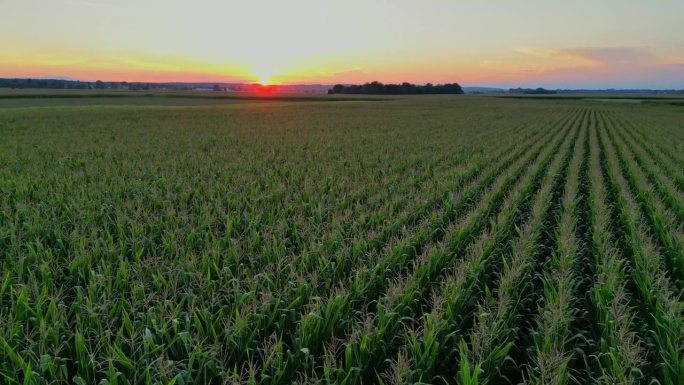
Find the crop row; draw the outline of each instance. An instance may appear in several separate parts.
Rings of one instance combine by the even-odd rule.
[[[680,384],[684,379],[684,321],[681,298],[684,281],[684,160],[676,153],[682,137],[666,117],[646,113],[652,106],[627,107],[583,102],[547,104],[537,101],[490,101],[492,109],[481,108],[473,98],[454,105],[445,99],[437,104],[365,103],[329,106],[250,105],[233,109],[201,108],[0,112],[0,129],[7,137],[0,150],[0,383],[136,385],[149,384],[465,384],[523,383],[546,384]]]

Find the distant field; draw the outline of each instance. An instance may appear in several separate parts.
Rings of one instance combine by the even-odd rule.
[[[213,92],[205,92],[143,91],[135,92],[120,90],[51,90],[31,89],[23,90],[0,89],[0,108],[52,107],[63,106],[129,105],[133,106],[148,105],[174,105],[178,106],[201,105],[209,105],[248,102],[319,102],[342,101],[380,101],[391,100],[391,97],[372,97],[361,95],[285,94],[275,94],[267,93],[261,94]]]
[[[635,103],[615,103],[613,97],[577,98],[461,96],[371,97],[304,96],[233,98],[178,95],[118,96],[27,92],[0,95],[0,384],[409,384],[459,384],[556,383],[554,379],[571,377],[581,384],[684,384],[684,108],[672,99]]]
[[[616,101],[635,102],[684,103],[684,94],[555,94],[527,95],[510,94],[506,95],[496,95],[496,97],[514,99],[558,100],[563,100],[567,101],[571,100]]]

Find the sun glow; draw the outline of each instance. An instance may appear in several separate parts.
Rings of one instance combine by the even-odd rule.
[[[656,8],[649,2],[630,1],[576,2],[522,0],[518,2],[432,0],[428,2],[372,2],[360,0],[333,2],[307,0],[283,1],[270,0],[234,2],[218,0],[203,0],[198,7],[181,0],[116,1],[100,0],[0,1],[3,13],[14,16],[0,22],[0,77],[19,78],[65,77],[92,81],[244,83],[268,86],[290,84],[356,84],[377,80],[386,83],[436,83],[457,82],[469,86],[576,88],[684,88],[683,44],[680,31],[684,0],[661,0]],[[225,15],[259,15],[257,28],[252,17],[231,17],[228,23]],[[582,29],[557,28],[561,25],[582,24]],[[464,29],[478,32],[476,38],[463,33]],[[488,20],[493,28],[482,28],[482,20]],[[519,20],[528,18],[536,22],[520,24]],[[226,36],[236,37],[226,47]],[[344,28],[352,19],[355,28]],[[454,15],[461,15],[458,23],[453,23]],[[606,23],[605,15],[614,15]],[[378,20],[386,21],[380,29]],[[79,20],[76,24],[62,21]]]
[[[267,85],[271,85],[273,82],[273,76],[274,72],[264,69],[260,69],[252,71],[252,73],[255,79],[259,84],[267,86]]]

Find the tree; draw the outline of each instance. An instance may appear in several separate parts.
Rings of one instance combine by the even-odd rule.
[[[100,80],[97,80],[95,83],[95,89],[104,89],[105,87],[104,83]]]
[[[361,85],[354,85],[346,86],[338,84],[328,91],[334,94],[376,94],[380,95],[421,94],[462,94],[464,93],[461,87],[458,83],[451,83],[435,85],[430,83],[421,86],[405,82],[400,84],[385,84],[376,81],[367,83]]]

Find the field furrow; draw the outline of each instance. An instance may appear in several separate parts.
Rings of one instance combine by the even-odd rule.
[[[648,125],[643,124],[638,126],[632,125],[633,131],[639,136],[644,143],[649,143],[654,152],[663,159],[663,164],[670,169],[681,190],[684,182],[684,170],[684,159],[677,155],[677,150],[668,149],[665,144],[673,133],[669,130],[665,132],[661,133],[654,132],[658,127],[652,124]]]
[[[392,228],[402,231],[395,235],[382,233],[378,239],[373,239],[363,243],[373,245],[374,250],[355,249],[351,255],[335,256],[320,264],[320,268],[312,278],[318,280],[318,284],[312,283],[310,295],[304,296],[301,290],[295,293],[298,297],[299,307],[307,307],[306,297],[316,294],[315,300],[324,297],[338,285],[340,281],[344,282],[353,273],[362,270],[368,266],[370,258],[378,258],[375,253],[401,252],[403,246],[408,254],[416,251],[398,242],[397,236],[409,236],[415,232],[423,236],[439,236],[440,229],[433,224],[434,217],[442,212],[444,207],[462,206],[467,203],[465,199],[459,202],[462,192],[457,191],[439,193],[443,200],[432,202],[433,212],[427,207],[416,212],[410,213],[411,223],[393,224]],[[495,175],[521,155],[523,150],[518,150],[514,153],[509,152],[518,146],[514,144],[500,154],[503,159],[500,164],[492,164],[486,167],[482,167],[473,175],[457,185],[459,190],[463,189],[471,196],[477,191]],[[426,242],[428,238],[418,238],[413,241],[415,245]],[[532,142],[534,144],[545,136],[536,136]],[[279,300],[283,298],[285,293],[280,291]],[[489,173],[483,180],[482,173]],[[431,225],[434,230],[428,232]],[[277,325],[281,328],[285,325]]]
[[[622,129],[617,131],[632,153],[635,159],[646,174],[649,180],[661,198],[677,216],[680,225],[684,224],[684,183],[681,187],[675,186],[675,182],[662,173],[668,173],[669,167],[663,167],[662,162],[653,153],[648,151],[644,142],[637,141],[628,128],[629,122],[621,120],[618,121]]]
[[[382,354],[359,351],[363,337],[378,339],[373,349],[385,349],[380,336],[394,337],[390,331],[402,329],[395,316],[407,312],[421,303],[419,293],[426,293],[430,283],[440,275],[444,265],[469,243],[475,234],[487,223],[487,219],[500,203],[508,187],[521,177],[526,166],[533,161],[541,162],[542,144],[538,147],[526,148],[527,154],[516,161],[510,172],[498,171],[491,174],[486,178],[492,187],[476,186],[464,194],[461,204],[453,208],[463,212],[457,222],[455,216],[447,216],[448,220],[431,218],[432,229],[414,235],[400,244],[404,249],[394,249],[372,269],[361,272],[354,277],[347,288],[343,288],[330,298],[328,303],[319,303],[298,322],[299,328],[292,334],[296,338],[290,351],[297,353],[283,365],[287,368],[308,367],[309,372],[317,366],[315,357],[324,352],[325,345],[331,342],[331,338],[342,338],[346,335],[358,335],[359,342],[345,344],[342,373],[335,374],[349,382],[372,378],[377,365],[382,365]],[[394,311],[385,318],[382,313],[390,309],[373,306],[388,289],[386,285],[400,273],[409,278],[415,273],[420,279],[412,281],[411,290],[398,289],[396,295],[409,301],[410,306],[401,312]],[[353,323],[360,314],[362,325],[367,324],[364,314],[369,314],[379,322],[384,321],[385,325],[375,326],[380,333],[374,333],[373,337],[363,336],[363,331],[359,332],[348,329],[356,327]],[[437,242],[446,239],[446,249],[443,254],[430,252],[436,246],[428,247],[428,243]],[[446,235],[447,230],[454,227],[450,223],[458,224],[457,232]],[[422,259],[427,259],[426,263],[421,263]],[[364,347],[369,345],[363,342]]]
[[[579,242],[577,238],[578,220],[576,216],[577,204],[579,200],[580,172],[587,131],[588,122],[583,120],[579,139],[575,141],[572,159],[569,164],[560,207],[560,216],[554,236],[556,247],[548,263],[537,263],[544,271],[542,278],[543,298],[539,307],[533,332],[534,348],[526,378],[532,384],[568,384],[575,377],[569,369],[573,357],[572,338],[572,322],[578,314],[576,296],[577,298],[578,281],[575,275],[579,258]]]
[[[641,338],[647,341],[647,356],[654,373],[663,384],[679,384],[682,371],[684,346],[684,327],[680,303],[665,272],[665,266],[655,244],[647,233],[639,206],[631,192],[629,185],[622,175],[613,143],[609,141],[607,131],[611,128],[603,114],[600,114],[599,136],[599,143],[601,154],[602,171],[606,179],[614,214],[618,219],[620,230],[615,235],[620,241],[622,250],[630,257],[630,266],[631,285],[638,298],[635,302],[638,306],[643,324],[639,330]]]
[[[512,243],[510,252],[503,256],[503,269],[498,275],[494,285],[485,285],[485,300],[478,304],[472,329],[459,342],[459,355],[456,379],[459,384],[468,384],[476,382],[494,382],[505,371],[506,360],[515,344],[520,327],[524,321],[520,319],[520,313],[526,296],[534,290],[533,285],[530,279],[544,234],[544,227],[551,208],[555,205],[564,184],[567,168],[573,154],[572,148],[579,135],[579,127],[576,127],[573,140],[567,143],[565,148],[559,152],[549,170],[544,176],[539,194],[535,195],[531,202],[529,218],[520,228],[518,236]]]
[[[641,368],[646,364],[644,346],[635,328],[633,311],[630,307],[630,293],[628,287],[629,278],[626,266],[627,262],[616,247],[614,238],[610,231],[615,225],[616,220],[612,216],[607,197],[599,155],[600,151],[596,127],[591,127],[590,134],[590,219],[591,248],[593,253],[595,269],[594,279],[590,292],[593,314],[595,323],[598,353],[596,355],[597,365],[596,382],[602,384],[615,384],[628,385],[641,383],[642,375]]]
[[[669,217],[669,213],[651,192],[652,189],[641,169],[636,166],[633,159],[628,159],[623,150],[629,147],[614,136],[614,132],[621,130],[619,126],[615,125],[609,120],[606,132],[614,146],[623,176],[628,183],[630,188],[641,208],[644,217],[648,218],[650,225],[649,234],[658,242],[659,252],[664,255],[667,268],[666,272],[679,291],[684,287],[684,239],[679,238],[683,231],[681,226],[677,226],[676,221]]]
[[[252,296],[249,302],[243,301],[241,306],[251,306],[254,310],[249,314],[236,314],[234,325],[240,325],[224,337],[226,341],[230,341],[231,355],[229,362],[239,362],[247,357],[248,352],[259,348],[260,342],[265,340],[278,330],[287,330],[296,326],[297,314],[315,304],[320,298],[325,297],[342,281],[346,280],[355,271],[359,271],[368,265],[367,259],[372,255],[391,249],[397,236],[411,233],[415,226],[430,225],[424,220],[419,222],[418,218],[431,218],[433,207],[438,213],[441,206],[452,205],[451,196],[457,197],[458,190],[470,187],[471,181],[477,182],[482,172],[491,172],[490,167],[477,165],[468,170],[455,180],[453,185],[446,186],[457,191],[451,192],[439,192],[416,210],[399,217],[396,222],[391,223],[375,237],[369,235],[354,246],[330,251],[334,254],[316,253],[315,257],[321,259],[303,262],[292,261],[290,275],[284,274],[277,278],[284,285],[268,289],[261,286],[259,295]],[[502,167],[517,157],[519,152],[511,154],[516,145],[510,145],[499,154],[505,161],[496,167]],[[278,295],[265,295],[267,291]],[[290,283],[294,281],[299,282],[296,286]],[[314,270],[307,275],[306,270]],[[267,281],[271,278],[263,277]]]

